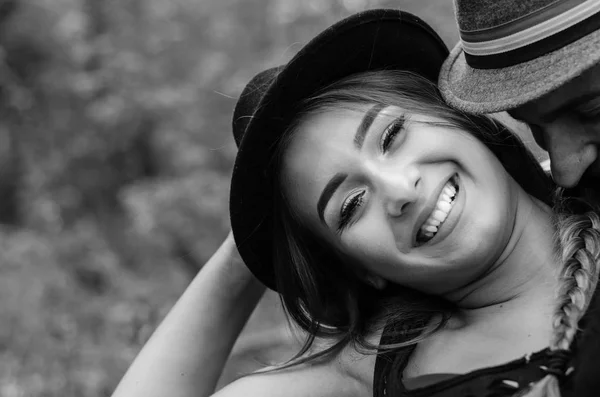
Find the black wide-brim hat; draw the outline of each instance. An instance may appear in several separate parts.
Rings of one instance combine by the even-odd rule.
[[[379,9],[367,11],[351,16],[333,25],[318,35],[306,45],[285,65],[267,70],[255,76],[243,91],[237,103],[233,117],[233,134],[239,149],[233,169],[230,197],[231,226],[237,247],[244,262],[258,279],[271,289],[277,290],[274,274],[273,251],[273,197],[275,189],[279,188],[274,180],[271,162],[278,142],[288,125],[297,104],[333,82],[356,73],[377,70],[404,70],[414,72],[436,83],[442,63],[449,53],[446,45],[430,26],[414,15],[398,10]]]

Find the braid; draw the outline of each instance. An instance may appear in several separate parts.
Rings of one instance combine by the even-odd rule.
[[[554,209],[554,218],[557,231],[555,244],[559,261],[562,265],[560,276],[560,286],[558,292],[557,303],[553,317],[553,333],[550,345],[550,365],[546,368],[548,375],[531,387],[524,395],[528,397],[541,397],[560,396],[559,377],[565,374],[570,356],[570,347],[578,329],[579,320],[583,317],[595,291],[600,267],[600,218],[597,211],[592,208],[592,201],[572,198],[562,199],[563,190],[559,188]]]
[[[561,278],[561,285],[559,289],[557,305],[553,318],[554,333],[550,348],[554,350],[562,349],[567,351],[577,331],[577,323],[583,315],[590,301],[598,279],[598,263],[600,256],[600,218],[595,212],[589,211],[583,214],[570,215],[562,210],[556,213],[557,223],[557,245],[562,265]]]

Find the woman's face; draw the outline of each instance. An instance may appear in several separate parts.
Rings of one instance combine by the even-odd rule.
[[[307,117],[296,130],[283,159],[283,188],[293,210],[312,231],[338,249],[367,274],[426,292],[443,295],[466,285],[481,275],[499,258],[510,237],[519,201],[518,186],[487,147],[469,134],[449,127],[431,124],[445,121],[435,117],[412,113],[395,106],[357,105],[352,107],[325,111]]]

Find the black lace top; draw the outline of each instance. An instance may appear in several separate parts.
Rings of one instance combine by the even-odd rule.
[[[374,397],[505,397],[522,395],[532,383],[545,377],[555,358],[548,348],[498,366],[488,367],[462,374],[436,374],[421,376],[405,382],[402,375],[415,345],[392,352],[379,354],[376,361],[374,373]],[[562,397],[600,396],[600,298],[597,290],[585,316],[580,322],[580,330],[571,348],[571,358],[564,358],[565,374],[559,378]],[[381,339],[381,344],[400,343],[403,338],[395,337],[389,324],[384,330]]]
[[[549,348],[498,366],[484,368],[460,375],[452,374],[434,374],[417,377],[406,385],[402,378],[402,374],[415,345],[396,352],[382,354],[378,356],[375,367],[374,392],[375,397],[463,397],[505,397],[512,396],[527,389],[529,385],[541,379],[547,374],[546,370],[550,364]],[[560,385],[564,397],[572,396],[571,370]],[[390,343],[399,341],[383,340],[387,336],[384,331],[382,338],[382,343]]]

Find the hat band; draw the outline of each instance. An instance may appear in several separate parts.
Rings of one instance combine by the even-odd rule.
[[[534,13],[525,16],[517,20],[492,28],[467,32],[461,31],[461,41],[467,63],[473,68],[484,69],[493,69],[511,66],[531,60],[565,46],[594,31],[600,29],[600,1],[594,0],[565,0],[556,2]]]

